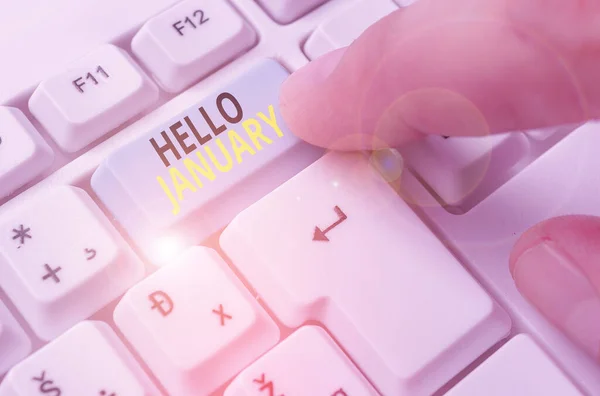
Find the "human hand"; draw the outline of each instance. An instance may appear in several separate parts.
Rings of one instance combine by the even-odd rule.
[[[540,128],[600,118],[600,0],[453,0],[420,0],[414,5],[396,12],[376,23],[348,48],[333,51],[294,73],[282,87],[281,109],[287,124],[296,134],[312,144],[338,150],[373,149],[395,147],[430,134],[453,136],[483,136],[493,133]],[[519,291],[552,322],[596,358],[600,355],[600,259],[600,217],[568,216],[548,220],[531,228],[517,242],[511,254],[509,267]]]

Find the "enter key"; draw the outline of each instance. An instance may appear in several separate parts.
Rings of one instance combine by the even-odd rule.
[[[287,71],[274,60],[264,60],[226,86],[120,149],[107,158],[94,173],[91,183],[93,189],[116,219],[152,262],[161,264],[186,247],[199,242],[229,223],[235,215],[270,192],[321,156],[322,150],[302,142],[291,133],[284,123],[278,108],[279,87],[288,75]]]

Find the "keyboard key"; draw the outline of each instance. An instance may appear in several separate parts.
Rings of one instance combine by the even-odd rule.
[[[200,0],[187,0],[178,4],[148,21],[132,40],[132,50],[154,75],[163,88],[171,92],[178,92],[253,46],[257,39],[256,33],[226,1]]]
[[[382,394],[431,394],[509,332],[510,320],[422,222],[373,169],[361,154],[334,154],[327,155],[236,217],[219,238],[223,250],[278,318],[288,327],[296,327],[311,319],[321,322]]]
[[[0,52],[4,61],[0,62],[0,103],[6,103],[18,98],[25,99],[39,82],[65,71],[65,65],[84,56],[92,50],[103,44],[122,40],[152,16],[179,0],[88,0],[83,3],[79,0],[55,0],[49,3],[45,0],[33,0],[21,1],[1,0],[2,10],[0,14],[0,37],[11,38],[0,41]]]
[[[584,396],[535,342],[529,337],[525,335],[517,335],[502,347],[448,392],[445,396],[504,396],[508,395],[515,396],[548,395],[577,396]]]
[[[123,292],[143,275],[143,266],[93,201],[85,192],[77,188],[63,186],[47,191],[40,197],[19,207],[0,219],[0,285],[20,311],[38,336],[45,340],[50,340],[78,322],[88,317]]]
[[[528,137],[534,141],[540,141],[542,142],[548,140],[558,134],[565,135],[571,132],[576,129],[582,125],[561,125],[553,127],[532,130],[525,132]]]
[[[31,350],[31,342],[24,331],[5,305],[0,300],[0,376],[7,371],[15,364],[29,354]]]
[[[401,7],[406,7],[411,5],[415,3],[416,3],[417,0],[395,0],[396,3]]]
[[[431,136],[423,140],[418,141],[402,149],[401,152],[409,167],[415,171],[420,177],[440,198],[447,205],[457,208],[464,212],[468,210],[481,200],[493,192],[513,175],[513,170],[520,162],[526,158],[529,151],[529,143],[526,137],[521,133],[508,133],[482,137],[453,137]]]
[[[305,326],[298,330],[259,359],[246,369],[230,384],[223,396],[239,396],[243,395],[256,396],[261,394],[286,395],[376,396],[378,394],[326,332],[317,326]]]
[[[155,85],[124,51],[112,45],[107,44],[96,49],[72,64],[63,72],[42,82],[34,92],[29,101],[29,109],[63,150],[71,152],[78,151],[142,111],[158,99],[158,89]]]
[[[54,153],[19,109],[0,106],[0,199],[10,194],[20,187],[29,182],[50,166],[53,161]]]
[[[294,21],[328,0],[305,0],[301,1],[295,0],[256,0],[270,15],[273,19],[282,24],[286,24]]]
[[[85,321],[80,323],[15,366],[0,385],[0,396],[29,395],[46,395],[50,396],[73,395],[108,396],[138,396],[159,395],[159,392],[118,338],[106,323]]]
[[[512,247],[525,230],[542,221],[556,216],[577,214],[600,216],[600,173],[593,171],[600,168],[600,157],[597,149],[600,145],[600,123],[588,123],[570,134],[467,213],[459,217],[435,208],[426,209],[426,215],[443,237],[465,260],[465,264],[483,282],[485,286],[501,299],[502,305],[508,307],[516,321],[523,324],[523,330],[535,337],[549,354],[559,360],[561,367],[586,394],[600,394],[600,373],[598,365],[586,356],[585,352],[572,342],[519,293],[508,267],[508,260]],[[570,319],[565,315],[565,323]]]
[[[181,255],[171,264],[161,269],[130,289],[119,303],[114,313],[115,322],[170,394],[180,396],[209,394],[267,350],[279,340],[279,329],[235,276],[216,252],[206,248],[193,247]]]
[[[224,88],[115,152],[103,162],[92,177],[92,188],[151,261],[157,263],[165,262],[183,247],[195,245],[227,224],[236,214],[292,176],[319,157],[323,151],[298,140],[285,126],[277,106],[279,87],[289,73],[273,60],[265,60]]]
[[[304,50],[308,58],[313,60],[326,53],[336,49],[350,45],[356,39],[370,26],[383,17],[394,11],[399,9],[391,0],[362,0],[360,1],[351,3],[349,6],[336,14],[328,20],[322,23],[308,39],[305,45]]]

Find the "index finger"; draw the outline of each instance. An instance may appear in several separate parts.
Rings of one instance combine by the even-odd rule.
[[[600,44],[595,23],[600,15],[598,1],[489,0],[484,2],[473,0],[421,0],[410,7],[394,12],[371,27],[349,47],[327,54],[293,74],[281,88],[281,112],[292,131],[310,143],[335,149],[370,149],[400,145],[425,134],[476,136],[500,132],[548,127],[559,124],[574,123],[597,117],[600,110],[600,81],[595,77],[600,61],[597,49]]]

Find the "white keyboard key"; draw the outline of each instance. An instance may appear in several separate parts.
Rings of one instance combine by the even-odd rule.
[[[407,7],[415,3],[416,3],[417,0],[395,0],[396,3],[401,7]]]
[[[84,3],[80,0],[54,0],[50,3],[46,0],[30,0],[24,1],[0,0],[0,37],[7,38],[0,41],[0,53],[3,57],[0,63],[0,103],[5,103],[17,98],[25,99],[40,81],[62,72],[69,63],[85,55],[95,48],[106,43],[122,41],[142,25],[147,19],[179,0],[88,0]]]
[[[41,339],[50,340],[78,322],[88,317],[122,293],[143,275],[143,266],[93,201],[85,192],[77,188],[63,186],[47,191],[35,200],[24,204],[0,219],[0,285]]]
[[[130,289],[116,307],[114,314],[115,322],[170,394],[180,396],[209,394],[267,350],[279,340],[279,329],[214,250],[194,246],[177,258],[175,262],[161,269]]]
[[[19,324],[5,305],[0,300],[0,376],[10,369],[11,367],[30,353],[31,349],[31,341]]]
[[[554,134],[558,132],[559,127],[554,127],[550,128],[546,128],[542,129],[532,130],[525,132],[528,137],[536,141],[541,141],[545,140]]]
[[[62,149],[71,152],[78,151],[142,111],[158,99],[158,88],[122,49],[107,44],[97,48],[72,64],[63,72],[43,81],[34,92],[29,101],[29,109],[45,128]]]
[[[259,359],[237,376],[225,391],[224,396],[239,396],[243,395],[254,396],[263,394],[283,395],[374,396],[378,394],[344,353],[324,330],[316,326],[306,326],[299,329]]]
[[[324,54],[336,49],[350,45],[356,39],[370,26],[383,17],[394,11],[399,9],[391,0],[362,0],[357,2],[353,2],[346,8],[336,14],[328,20],[322,23],[308,39],[305,45],[304,50],[309,59],[313,60]]]
[[[487,288],[502,298],[502,302],[526,331],[534,336],[554,358],[559,359],[561,366],[577,384],[588,394],[600,394],[600,367],[587,357],[586,353],[554,326],[529,302],[518,292],[508,267],[509,255],[517,239],[530,227],[544,220],[558,216],[574,214],[600,216],[600,174],[594,170],[600,169],[600,157],[597,149],[600,145],[600,123],[587,124],[571,133],[466,214],[457,217],[439,208],[426,209],[426,215],[448,243],[452,245]]]
[[[580,125],[576,125],[569,124],[565,125],[562,125],[534,130],[530,130],[525,133],[528,137],[534,141],[543,142],[548,140],[558,134],[565,135],[577,129]]]
[[[557,395],[564,396],[584,396],[536,343],[529,337],[525,335],[517,335],[497,351],[447,393],[446,396],[507,396]]]
[[[118,338],[106,323],[85,321],[78,324],[59,337],[36,352],[13,368],[9,373],[0,386],[0,396],[18,396],[38,395],[59,396],[79,395],[102,396],[147,396],[160,394],[137,363]]]
[[[256,0],[271,16],[275,20],[280,23],[285,24],[292,22],[299,18],[318,6],[329,0],[301,0],[303,1],[295,0]]]
[[[284,124],[278,108],[279,87],[289,73],[274,61],[265,60],[236,79],[227,86],[130,143],[114,153],[103,162],[92,177],[92,188],[149,259],[155,263],[168,261],[173,250],[178,251],[177,246],[192,246],[228,224],[235,215],[318,158],[324,151],[305,143],[293,135]]]
[[[459,208],[465,212],[500,186],[511,177],[513,168],[526,158],[529,151],[529,140],[521,133],[508,133],[481,137],[452,137],[432,136],[416,142],[402,149],[401,152],[406,162],[441,199],[445,204]]]
[[[51,165],[54,157],[54,153],[19,109],[4,107],[0,107],[0,199],[5,197],[37,176]]]
[[[132,40],[132,49],[135,54],[155,76],[163,88],[171,92],[178,92],[251,47],[257,41],[257,35],[249,24],[225,1],[203,0],[185,0],[148,21]]]
[[[368,164],[368,160],[360,154],[333,154],[327,155],[236,217],[221,235],[221,246],[255,290],[286,326],[296,327],[308,320],[321,321],[382,394],[424,395],[432,393],[505,335],[510,327],[510,320],[413,212]]]

